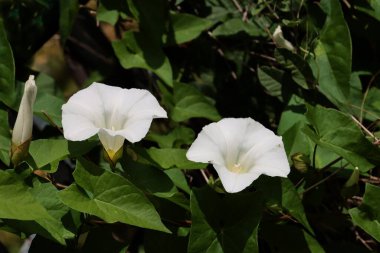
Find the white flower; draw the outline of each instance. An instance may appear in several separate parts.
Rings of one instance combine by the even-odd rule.
[[[187,158],[192,161],[208,163],[212,163],[217,172],[226,191],[232,193],[241,191],[247,187],[262,174],[274,177],[275,176],[286,177],[290,171],[289,165],[281,137],[277,136],[270,130],[266,128],[259,123],[250,118],[225,118],[216,123],[212,123],[204,127],[187,152]]]
[[[27,154],[30,142],[32,137],[33,123],[33,107],[35,100],[37,91],[37,87],[35,83],[34,76],[30,75],[24,86],[24,92],[21,101],[15,124],[13,129],[12,136],[11,159],[13,164],[16,165],[24,159]]]
[[[15,124],[13,129],[12,138],[12,143],[15,145],[20,145],[31,139],[32,135],[33,125],[33,107],[35,100],[37,91],[37,87],[35,83],[34,76],[30,75],[28,80],[26,82],[24,88],[24,92],[21,101],[18,113]]]
[[[99,83],[93,83],[92,85],[74,94],[62,108],[62,124],[64,131],[64,137],[69,140],[76,141],[86,140],[97,133],[101,142],[111,159],[122,147],[125,139],[133,143],[141,140],[147,133],[150,127],[153,118],[167,118],[166,112],[159,104],[155,97],[149,91],[141,89],[124,89]]]
[[[290,51],[294,52],[295,50],[295,49],[291,42],[290,42],[284,38],[283,33],[281,27],[282,26],[277,26],[273,34],[273,40],[278,48],[284,48]]]

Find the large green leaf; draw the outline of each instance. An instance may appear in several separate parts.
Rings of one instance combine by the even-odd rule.
[[[356,4],[356,1],[353,7],[358,10],[363,12],[371,16],[379,21],[380,21],[380,2],[376,0],[369,0],[365,1],[358,1]]]
[[[46,237],[57,240],[60,244],[65,244],[65,239],[70,238],[74,236],[70,231],[66,230],[62,224],[61,219],[68,209],[59,201],[56,195],[57,191],[51,184],[45,184],[31,188],[27,187],[20,179],[10,173],[6,172],[0,170],[0,218],[7,219],[7,223],[21,231],[27,233],[38,233]]]
[[[1,58],[0,65],[0,101],[4,102],[8,106],[13,107],[13,98],[15,83],[15,68],[13,56],[11,47],[7,39],[6,32],[4,27],[2,18],[0,16],[0,60]]]
[[[30,191],[39,203],[45,207],[45,208],[51,216],[37,219],[34,222],[40,225],[43,229],[39,229],[35,225],[30,227],[34,228],[29,232],[32,232],[40,234],[47,238],[52,238],[56,240],[62,244],[65,244],[65,239],[72,238],[74,237],[74,234],[66,229],[63,225],[61,221],[64,216],[69,212],[69,208],[62,203],[58,196],[58,191],[53,185],[48,183],[36,185],[30,189]],[[25,223],[23,228],[26,228]],[[37,228],[37,231],[33,230]]]
[[[320,91],[332,102],[337,105],[345,104],[348,97],[350,88],[349,84],[351,71],[352,49],[350,33],[340,6],[339,0],[321,0],[320,5],[327,16],[323,28],[320,32],[320,36],[314,51],[317,65],[318,65],[318,79]]]
[[[215,36],[227,36],[236,34],[240,32],[244,32],[249,35],[254,37],[261,36],[265,36],[266,34],[256,23],[249,21],[243,21],[241,17],[237,17],[239,18],[235,18],[229,19],[230,20],[224,22],[215,29],[212,33]]]
[[[206,118],[215,121],[219,120],[221,118],[218,112],[211,101],[199,91],[196,87],[186,84],[175,82],[174,85],[174,101],[175,105],[171,113],[171,118],[175,121],[179,122],[184,121],[191,118]]]
[[[75,21],[75,19],[79,9],[79,1],[77,0],[60,0],[60,16],[59,20],[60,36],[62,41],[65,42],[67,38],[68,38],[70,34]]]
[[[254,186],[263,194],[267,206],[271,208],[277,208],[284,209],[284,212],[289,214],[295,218],[309,233],[313,234],[313,231],[307,219],[302,202],[296,189],[292,182],[286,178],[282,179],[277,177],[274,178],[265,176],[261,176],[259,179],[254,182]]]
[[[138,22],[139,26],[139,32],[126,32],[122,40],[112,42],[113,49],[122,66],[127,69],[136,67],[150,70],[163,80],[167,85],[172,86],[172,70],[169,60],[164,53],[162,49],[163,44],[162,39],[163,35],[166,31],[166,21],[168,20],[169,14],[168,2],[164,0],[151,1],[145,0],[128,0],[128,6],[131,12]]]
[[[366,184],[365,194],[364,194],[362,203],[359,207],[350,209],[349,213],[353,221],[353,223],[361,228],[369,234],[379,242],[380,242],[380,204],[379,200],[380,192],[380,187],[370,184]]]
[[[170,177],[161,170],[157,168],[132,161],[130,161],[124,166],[125,174],[126,178],[129,180],[140,189],[144,191],[145,194],[152,195],[157,197],[166,199],[186,209],[189,209],[189,202],[187,198],[185,198],[183,194],[179,192],[171,180]]]
[[[265,89],[266,93],[267,93],[271,96],[276,97],[281,101],[283,101],[282,94],[282,85],[284,72],[278,69],[272,68],[265,66],[261,67],[259,67],[257,72],[259,80],[261,84]]]
[[[210,21],[190,14],[184,13],[170,13],[170,18],[172,27],[171,28],[173,33],[168,35],[168,42],[172,41],[177,44],[181,44],[189,41],[194,39],[200,35],[203,31],[209,28],[214,24]]]
[[[184,144],[188,144],[188,145],[192,143],[195,137],[195,135],[194,131],[190,128],[179,126],[174,129],[169,133],[165,135],[158,134],[151,132],[149,132],[145,139],[157,142],[160,147],[162,148],[166,148],[179,147]]]
[[[0,159],[5,165],[9,165],[10,163],[10,159],[9,155],[11,144],[11,137],[9,129],[8,120],[8,114],[5,110],[0,110],[0,123],[1,121],[0,128]]]
[[[122,40],[111,42],[116,55],[118,58],[122,66],[127,69],[134,68],[143,68],[152,71],[166,83],[170,86],[172,86],[172,71],[171,66],[169,60],[159,46],[154,47],[150,44],[148,36],[147,38],[142,37],[144,34],[137,36],[136,33],[130,32],[126,32]]]
[[[25,220],[33,220],[49,216],[45,208],[39,203],[35,199],[32,194],[28,191],[28,187],[20,180],[10,172],[0,170],[0,218],[10,219]]]
[[[41,118],[55,126],[61,127],[62,126],[61,121],[61,116],[62,112],[61,108],[64,103],[64,100],[58,97],[45,93],[39,92],[36,99],[33,109],[34,113],[36,113]]]
[[[152,204],[141,191],[128,180],[117,174],[101,169],[83,159],[77,162],[77,167],[73,174],[76,183],[64,190],[60,192],[59,196],[64,203],[71,208],[78,211],[94,215],[110,223],[121,222],[141,227],[167,232],[170,232],[162,223],[159,215]]]
[[[365,172],[374,167],[374,164],[380,164],[380,150],[369,141],[365,137],[358,126],[356,124],[350,117],[334,109],[330,109],[319,106],[313,107],[308,105],[308,110],[306,114],[307,119],[311,125],[304,128],[304,133],[308,135],[315,143],[341,156],[354,166],[357,166],[360,170]]]
[[[276,49],[275,54],[277,61],[284,65],[284,67],[290,71],[292,79],[296,83],[301,87],[305,89],[314,88],[316,80],[315,79],[311,68],[307,61],[300,56],[288,50],[284,49]]]
[[[190,161],[186,158],[186,154],[187,150],[183,149],[173,148],[164,148],[162,149],[154,148],[155,147],[148,149],[147,152],[153,161],[155,161],[161,168],[168,169],[172,168],[187,169],[202,169],[206,167],[207,165],[203,163],[198,163]]]
[[[211,253],[221,252],[230,253],[239,253],[258,252],[258,240],[257,235],[259,223],[261,218],[262,204],[262,199],[260,195],[256,193],[243,193],[223,195],[224,194],[218,194],[208,187],[200,189],[193,189],[191,196],[191,203],[192,223],[189,240],[188,251],[190,253],[206,252]]]
[[[68,157],[69,155],[73,157],[77,157],[87,152],[96,145],[98,145],[96,141],[70,142],[64,139],[39,139],[31,142],[29,152],[33,160],[30,165],[35,169],[41,169],[46,170],[50,172],[55,172],[57,168],[59,161],[64,159]]]

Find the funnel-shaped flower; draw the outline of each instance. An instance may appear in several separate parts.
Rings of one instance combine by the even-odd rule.
[[[270,130],[266,128],[259,123],[250,118],[225,118],[216,123],[212,123],[204,127],[187,152],[187,158],[192,161],[208,163],[212,163],[217,172],[226,191],[232,193],[241,191],[247,187],[262,174],[270,176],[275,176],[286,177],[290,171],[290,169],[281,137],[277,136]]]
[[[290,51],[294,52],[295,50],[295,49],[291,42],[290,42],[284,38],[283,33],[281,27],[282,26],[277,26],[273,34],[273,40],[278,48],[284,48]]]
[[[30,75],[24,86],[24,92],[21,101],[18,113],[15,124],[13,129],[12,136],[11,159],[13,164],[16,165],[23,160],[23,159],[27,154],[30,141],[32,137],[33,123],[33,107],[35,100],[37,91],[37,87],[35,83],[34,76]]]
[[[115,163],[115,158],[121,149],[125,139],[133,143],[141,140],[147,133],[150,127],[153,118],[167,118],[166,112],[159,104],[155,97],[149,91],[140,89],[124,89],[99,83],[94,83],[88,87],[79,91],[70,98],[67,103],[62,106],[62,123],[64,131],[64,137],[69,140],[76,141],[86,140],[97,133],[100,140],[110,159]]]

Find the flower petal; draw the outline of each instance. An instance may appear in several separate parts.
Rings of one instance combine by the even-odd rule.
[[[225,167],[214,164],[215,165],[213,165],[219,176],[225,190],[230,193],[235,193],[241,191],[251,185],[252,182],[258,178],[261,175],[254,172],[255,171],[251,171],[248,173],[234,173],[230,171]]]
[[[107,152],[111,150],[114,154],[115,153],[123,146],[124,141],[124,137],[119,135],[115,135],[115,133],[114,131],[110,131],[106,129],[100,129],[98,133],[99,138],[103,146]]]
[[[65,139],[73,141],[81,141],[89,138],[98,133],[99,129],[99,128],[95,127],[93,123],[87,118],[83,117],[82,115],[69,113],[65,110],[64,109],[62,116],[62,124],[64,131],[64,135]]]
[[[290,168],[285,151],[283,145],[284,144],[279,144],[274,148],[261,157],[260,157],[256,160],[253,168],[250,168],[257,173],[262,174],[263,174],[274,177],[274,176],[287,177],[287,176],[290,172]]]

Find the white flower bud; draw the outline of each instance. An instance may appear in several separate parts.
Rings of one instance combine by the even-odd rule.
[[[273,36],[273,40],[276,45],[276,47],[280,48],[284,48],[290,51],[294,52],[295,50],[295,49],[291,42],[290,42],[284,38],[283,33],[281,27],[282,26],[277,26],[277,27],[274,32],[272,36]]]
[[[37,87],[35,83],[34,76],[31,74],[25,84],[24,91],[21,101],[18,113],[12,134],[12,141],[11,158],[14,165],[16,165],[22,160],[21,158],[26,156],[28,151],[29,143],[32,137],[33,123],[33,105],[35,101],[37,91]]]

